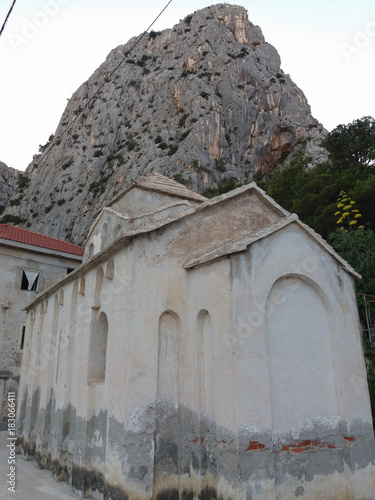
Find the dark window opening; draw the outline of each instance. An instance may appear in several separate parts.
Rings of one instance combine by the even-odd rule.
[[[74,268],[67,268],[67,274],[72,273],[70,272],[74,271]]]
[[[23,350],[24,346],[25,334],[25,327],[23,324],[21,331],[21,337],[19,345],[19,350]]]
[[[34,291],[34,292],[38,291],[39,273],[35,271],[28,270],[24,270],[22,274],[21,289],[21,290]]]

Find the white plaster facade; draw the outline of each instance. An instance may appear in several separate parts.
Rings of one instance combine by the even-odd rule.
[[[94,498],[119,499],[268,499],[286,500],[300,496],[306,499],[373,499],[375,492],[375,457],[374,438],[354,286],[355,273],[321,237],[275,203],[253,183],[208,201],[157,173],[136,184],[99,215],[89,235],[83,265],[40,296],[28,308],[27,331],[27,352],[23,360],[18,415],[18,439],[25,458],[33,457],[40,466],[49,467],[60,480],[68,480],[76,491]]]
[[[7,394],[9,390],[17,393],[21,367],[26,318],[25,308],[37,295],[65,277],[68,271],[77,268],[82,262],[82,256],[64,251],[47,248],[42,245],[51,241],[62,245],[63,249],[75,248],[77,251],[78,247],[55,240],[18,228],[11,228],[4,223],[0,227],[0,370],[0,400],[2,404],[0,420],[0,430],[5,429],[7,425],[8,410],[7,405]],[[30,281],[25,283],[25,273]],[[38,240],[33,242],[38,244],[29,244],[33,240]]]

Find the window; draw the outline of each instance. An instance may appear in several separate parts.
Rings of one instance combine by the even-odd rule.
[[[17,347],[17,351],[19,352],[23,351],[25,338],[25,325],[21,325],[19,333]]]
[[[108,246],[108,227],[107,223],[104,223],[101,230],[101,241],[100,250],[102,250]]]
[[[22,290],[32,291],[37,292],[38,290],[39,276],[39,272],[31,270],[23,270],[22,276],[21,289]]]
[[[75,268],[67,268],[67,274],[69,274],[74,271]]]

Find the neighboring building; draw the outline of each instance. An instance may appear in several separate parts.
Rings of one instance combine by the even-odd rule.
[[[69,243],[6,224],[0,224],[0,308],[1,312],[0,327],[0,401],[2,405],[0,424],[0,430],[7,427],[7,391],[12,390],[17,394],[25,332],[26,313],[24,309],[36,296],[61,279],[82,263],[83,248]]]
[[[306,499],[373,499],[375,490],[375,445],[354,285],[357,274],[322,238],[274,202],[253,183],[209,200],[158,174],[152,174],[131,187],[100,213],[88,237],[83,265],[39,297],[27,308],[26,351],[24,356],[18,410],[18,441],[25,457],[51,469],[59,480],[68,480],[81,495],[110,499],[193,499],[286,500],[300,496]]]

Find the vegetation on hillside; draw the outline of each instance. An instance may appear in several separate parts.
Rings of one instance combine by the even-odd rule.
[[[328,134],[323,144],[327,149],[329,154],[328,161],[319,165],[315,168],[308,168],[309,158],[302,156],[295,157],[287,168],[277,170],[257,183],[273,198],[290,212],[297,213],[302,220],[327,239],[336,228],[336,204],[341,191],[345,191],[353,199],[357,201],[357,208],[363,215],[362,223],[366,229],[375,229],[375,120],[371,117],[365,117],[354,121],[348,125],[340,125]]]

